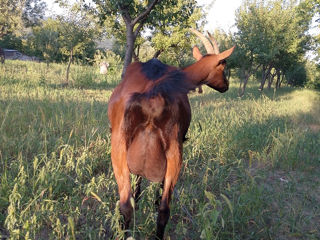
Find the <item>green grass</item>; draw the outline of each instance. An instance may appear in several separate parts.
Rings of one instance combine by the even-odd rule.
[[[256,83],[248,86],[246,95],[242,98],[237,97],[237,82],[233,80],[229,91],[223,95],[207,88],[202,95],[191,93],[192,121],[188,134],[189,139],[184,145],[184,160],[179,180],[175,190],[171,206],[171,216],[166,231],[166,239],[320,239],[319,225],[320,219],[319,199],[320,193],[320,92],[303,89],[283,88],[277,91],[258,92]],[[70,87],[63,86],[65,66],[57,64],[29,63],[8,60],[5,65],[0,67],[0,238],[21,239],[108,239],[123,234],[119,228],[118,194],[110,159],[110,135],[107,114],[107,102],[120,76],[114,75],[103,78],[94,67],[72,66]],[[151,238],[154,233],[157,215],[154,204],[155,198],[159,185],[143,181],[143,196],[132,221],[131,233],[137,239]]]

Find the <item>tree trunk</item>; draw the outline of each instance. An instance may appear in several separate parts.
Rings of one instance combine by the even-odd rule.
[[[250,70],[246,71],[244,70],[243,74],[243,78],[244,80],[240,82],[239,90],[238,93],[239,97],[242,97],[244,95],[246,88],[247,83],[250,76],[251,76],[251,72]]]
[[[276,85],[276,89],[280,88],[281,82],[281,72],[279,71],[277,71],[277,78]],[[282,77],[283,79],[283,76]]]
[[[120,4],[121,12],[122,17],[126,25],[126,41],[127,39],[126,48],[127,46],[124,61],[124,65],[121,76],[123,78],[127,68],[132,61],[133,54],[134,48],[134,43],[136,39],[136,38],[141,30],[146,19],[148,15],[154,7],[160,0],[153,0],[143,12],[136,17],[136,18],[132,19],[128,10],[125,4],[123,5]],[[137,28],[135,25],[138,24]]]
[[[275,89],[278,89],[279,81],[280,83],[280,78],[281,74],[280,71],[277,71],[277,79]]]
[[[275,76],[276,76],[276,73],[272,74],[269,74],[268,84],[267,88],[269,89],[267,90],[270,90]]]
[[[243,84],[241,91],[240,97],[242,97],[244,95],[246,88],[247,83],[249,78],[251,74],[249,73],[248,73],[245,78]]]
[[[263,91],[266,80],[269,76],[272,68],[272,66],[268,66],[270,67],[264,67],[263,70],[263,74],[259,89],[261,91]]]
[[[122,79],[125,73],[127,68],[132,61],[132,59],[134,48],[135,37],[133,31],[133,27],[129,24],[127,24],[126,29],[127,27],[126,36],[127,41],[126,46],[126,51],[124,60],[124,64],[121,77]]]
[[[69,85],[69,72],[73,57],[73,47],[70,52],[70,55],[68,64],[66,72],[66,84]]]
[[[266,77],[267,71],[267,65],[263,65],[262,68],[262,73],[260,85],[259,90],[260,90],[262,82]]]
[[[0,47],[0,60],[1,64],[4,64],[5,62],[5,54],[3,48]]]

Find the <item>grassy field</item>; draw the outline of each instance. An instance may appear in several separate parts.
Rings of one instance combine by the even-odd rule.
[[[242,98],[237,97],[237,82],[233,80],[229,91],[222,95],[208,88],[204,88],[204,94],[190,93],[193,115],[192,122],[187,136],[189,140],[184,144],[184,160],[179,181],[175,190],[171,206],[171,215],[166,231],[166,239],[320,239],[320,95],[317,91],[284,87],[276,92],[272,91],[258,92],[254,83],[248,86],[246,95]],[[5,65],[0,66],[0,239],[111,239],[123,234],[119,228],[118,194],[110,159],[110,136],[107,115],[107,105],[109,97],[119,78],[119,73],[106,78],[98,74],[98,70],[91,67],[72,66],[70,87],[63,87],[65,65],[51,64],[48,68],[45,64],[7,61]],[[154,233],[156,223],[155,196],[159,186],[143,181],[144,192],[132,222],[131,234],[136,239],[150,239]]]

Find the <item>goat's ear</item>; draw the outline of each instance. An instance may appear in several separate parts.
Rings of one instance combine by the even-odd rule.
[[[233,52],[235,48],[235,46],[233,46],[233,47],[223,52],[218,55],[219,56],[219,60],[223,60],[229,57]]]
[[[202,54],[201,54],[199,49],[196,45],[194,48],[193,46],[193,57],[198,61],[202,58]]]

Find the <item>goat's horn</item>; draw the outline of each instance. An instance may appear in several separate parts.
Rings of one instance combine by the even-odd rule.
[[[191,28],[190,30],[201,40],[203,44],[206,49],[208,54],[213,54],[214,52],[214,50],[210,42],[203,34],[196,30]]]
[[[220,53],[219,48],[217,42],[213,36],[213,35],[210,34],[208,30],[207,33],[211,42],[213,46],[214,52],[215,54],[219,54]]]

